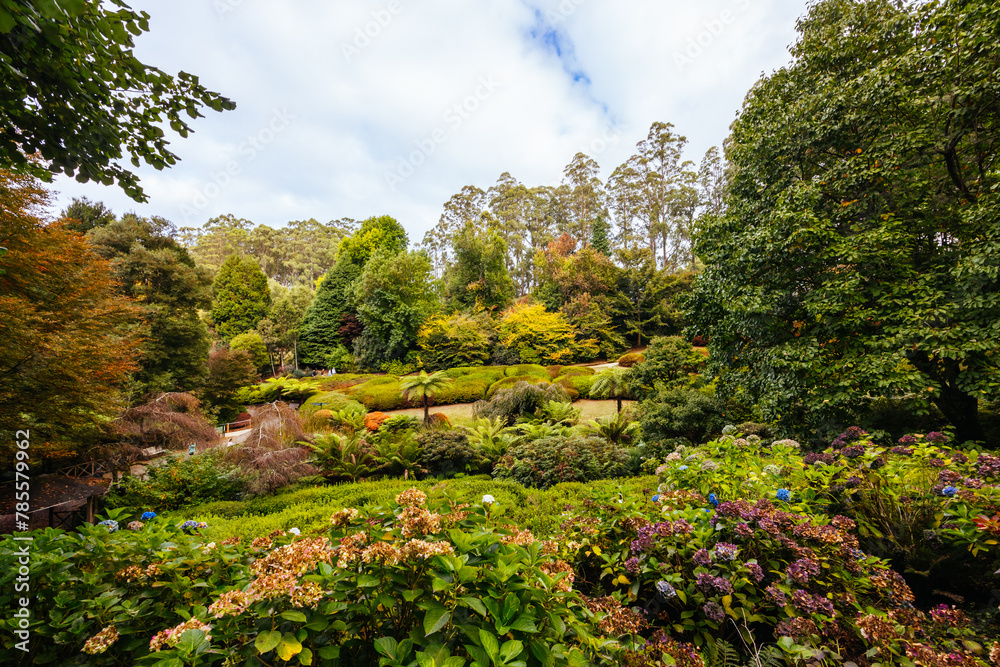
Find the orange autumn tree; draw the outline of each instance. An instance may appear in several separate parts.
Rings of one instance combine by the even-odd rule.
[[[42,460],[55,464],[72,459],[87,442],[94,442],[124,405],[121,390],[136,367],[138,310],[130,301],[118,295],[110,264],[96,255],[83,236],[68,229],[64,223],[45,220],[49,196],[35,178],[0,170],[0,246],[7,250],[0,257],[0,459],[11,460],[15,431],[29,430],[31,461],[37,466]]]

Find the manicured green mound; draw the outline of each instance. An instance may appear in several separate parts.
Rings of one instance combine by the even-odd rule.
[[[359,409],[363,407],[361,403],[349,397],[344,393],[340,391],[324,391],[313,395],[301,406],[301,410],[305,413],[314,410],[324,409],[334,412],[344,409]]]

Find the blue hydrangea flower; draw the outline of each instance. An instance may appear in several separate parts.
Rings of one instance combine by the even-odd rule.
[[[180,528],[186,532],[190,532],[197,529],[202,529],[207,527],[207,523],[203,522],[198,522],[191,520],[187,520],[181,524]]]
[[[684,471],[688,469],[688,466],[686,465],[682,465],[677,469],[680,471]]]
[[[152,519],[156,517],[157,516],[155,512],[150,511],[146,511],[140,517],[142,521],[147,521]]]
[[[658,503],[661,495],[657,494],[653,496],[652,495],[651,502],[656,503]]]
[[[786,502],[790,500],[791,494],[789,490],[784,488],[779,488],[776,493],[776,497],[778,500]]]
[[[720,503],[715,493],[710,493],[708,498],[709,502],[713,507],[717,507]]]
[[[661,580],[656,582],[655,586],[658,592],[663,598],[668,599],[675,597],[677,593],[673,586],[668,582]]]
[[[118,531],[119,525],[117,521],[110,519],[104,520],[97,524],[108,527],[108,531],[112,533]]]
[[[951,497],[957,493],[957,489],[953,486],[946,486],[941,491],[942,496]]]

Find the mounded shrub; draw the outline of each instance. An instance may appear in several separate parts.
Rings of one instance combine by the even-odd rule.
[[[592,374],[574,374],[570,375],[564,375],[556,379],[556,383],[564,387],[572,400],[580,398],[589,398],[591,386],[593,385],[594,377]]]
[[[615,447],[602,438],[590,437],[548,437],[516,444],[509,448],[506,454],[495,465],[493,473],[497,479],[512,479],[530,488],[547,488],[555,484],[574,481],[583,482],[626,475],[629,456],[626,451]]]
[[[479,466],[479,456],[477,450],[470,444],[467,436],[463,432],[452,430],[425,431],[415,438],[422,448],[420,462],[428,471],[432,475],[454,476],[459,473],[465,474],[477,471]]]
[[[642,353],[626,353],[617,360],[620,367],[629,368],[641,362],[645,361],[645,355]]]
[[[315,410],[328,410],[332,413],[345,409],[360,410],[364,408],[358,401],[354,400],[342,392],[336,391],[328,391],[311,396],[301,407],[301,411],[305,413]]]
[[[506,377],[525,376],[529,376],[536,377],[543,380],[551,380],[551,376],[546,368],[537,364],[517,364],[506,368],[504,373]]]
[[[478,418],[486,418],[499,420],[507,424],[513,424],[518,417],[534,412],[547,401],[560,401],[567,402],[569,398],[564,387],[558,384],[536,383],[520,380],[510,386],[502,387],[488,400],[478,402],[473,409],[474,416]]]
[[[389,419],[389,415],[378,411],[368,413],[365,417],[365,428],[369,431],[374,432],[378,431],[382,423],[388,419]]]
[[[490,386],[486,394],[486,400],[492,399],[500,390],[512,387],[520,382],[525,382],[531,384],[549,384],[549,378],[540,378],[536,376],[528,375],[519,375],[521,376],[506,377],[496,382]]]
[[[398,377],[390,375],[374,377],[367,381],[348,390],[349,396],[364,405],[367,409],[380,411],[401,409],[414,406],[403,398]]]

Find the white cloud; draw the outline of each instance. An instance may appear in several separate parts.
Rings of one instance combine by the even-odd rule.
[[[225,212],[277,227],[292,219],[362,218],[387,213],[400,219],[416,243],[437,220],[444,202],[467,183],[486,188],[505,170],[529,185],[556,182],[575,151],[594,152],[606,175],[628,157],[654,121],[669,121],[689,139],[689,158],[697,161],[708,147],[721,144],[747,90],[760,75],[787,62],[786,46],[794,40],[794,21],[806,9],[802,0],[708,0],[698,3],[640,0],[555,0],[470,3],[453,0],[355,0],[351,2],[222,0],[200,3],[136,0],[132,7],[151,13],[151,32],[137,39],[140,58],[169,72],[184,70],[197,74],[205,85],[237,101],[237,110],[194,121],[194,134],[171,144],[181,161],[168,171],[139,170],[150,203],[137,205],[114,188],[57,179],[60,209],[75,195],[103,201],[119,213],[129,210],[166,217],[181,225],[196,225]],[[413,173],[390,188],[385,174],[399,172],[401,162],[413,165]],[[277,113],[294,116],[278,131],[267,132]]]

